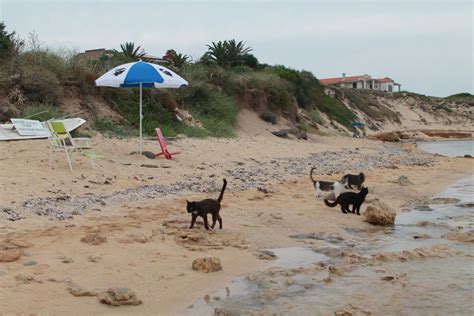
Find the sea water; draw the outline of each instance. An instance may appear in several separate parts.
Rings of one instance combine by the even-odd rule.
[[[474,156],[474,140],[448,140],[446,141],[434,141],[418,142],[417,144],[419,148],[430,153],[442,155],[452,157],[468,155]]]

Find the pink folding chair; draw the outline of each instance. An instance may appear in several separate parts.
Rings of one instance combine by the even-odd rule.
[[[161,155],[164,155],[165,158],[169,160],[171,160],[173,155],[175,155],[181,153],[181,151],[169,152],[160,128],[156,128],[155,130],[157,135],[157,138],[161,148],[161,152],[155,154],[155,157],[157,157]]]

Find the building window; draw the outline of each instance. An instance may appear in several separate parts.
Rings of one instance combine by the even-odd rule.
[[[355,81],[352,85],[352,86],[355,90],[357,88],[357,84]]]

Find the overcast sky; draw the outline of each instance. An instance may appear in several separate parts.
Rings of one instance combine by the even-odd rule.
[[[338,77],[344,72],[348,75],[370,74],[374,77],[390,77],[402,85],[402,89],[435,96],[445,96],[460,92],[473,92],[473,3],[469,1],[300,1],[108,1],[101,0],[89,1],[42,1],[0,0],[0,20],[4,20],[8,31],[14,31],[26,38],[30,32],[35,31],[45,46],[56,48],[73,48],[79,51],[97,48],[118,48],[121,43],[131,41],[143,47],[151,55],[162,56],[166,50],[171,48],[197,59],[206,51],[206,45],[213,41],[229,39],[244,40],[253,50],[253,54],[262,62],[270,64],[281,64],[297,69],[305,69],[314,73],[317,78]]]

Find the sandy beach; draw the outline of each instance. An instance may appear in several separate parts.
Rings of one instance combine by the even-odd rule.
[[[53,168],[49,167],[47,140],[1,143],[0,241],[17,247],[21,254],[16,261],[0,262],[0,310],[5,314],[140,314],[144,315],[193,313],[192,305],[211,291],[225,287],[232,279],[264,269],[269,261],[259,259],[258,252],[267,249],[300,245],[291,235],[317,233],[334,234],[344,239],[348,228],[365,229],[372,227],[360,216],[341,213],[339,209],[326,207],[322,199],[316,200],[308,170],[316,166],[318,178],[325,180],[336,180],[346,173],[365,172],[369,194],[362,211],[376,199],[383,201],[399,213],[420,201],[426,200],[457,180],[471,175],[474,169],[473,159],[440,157],[422,152],[412,144],[396,144],[346,137],[325,137],[309,134],[309,140],[282,139],[268,133],[273,127],[244,111],[241,115],[239,136],[234,139],[181,139],[169,142],[169,148],[178,148],[183,152],[171,160],[159,159],[151,160],[143,156],[128,154],[137,149],[137,139],[110,139],[96,134],[93,139],[94,149],[105,157],[98,160],[96,171],[92,169],[86,157],[76,155],[73,161],[74,172],[69,172],[65,158],[60,153],[56,154]],[[191,217],[185,211],[186,201],[217,198],[224,177],[229,183],[222,204],[223,229],[205,230],[200,219],[193,230],[188,229]],[[118,287],[132,289],[143,304],[136,306],[112,307],[99,303],[95,296],[79,297],[71,294],[71,288],[98,290]],[[191,265],[194,259],[208,256],[220,258],[223,270],[212,273],[204,273],[192,270]],[[146,140],[144,149],[158,151],[157,140]],[[413,183],[404,187],[397,182],[402,174]],[[95,236],[96,245],[81,241],[86,236]]]

